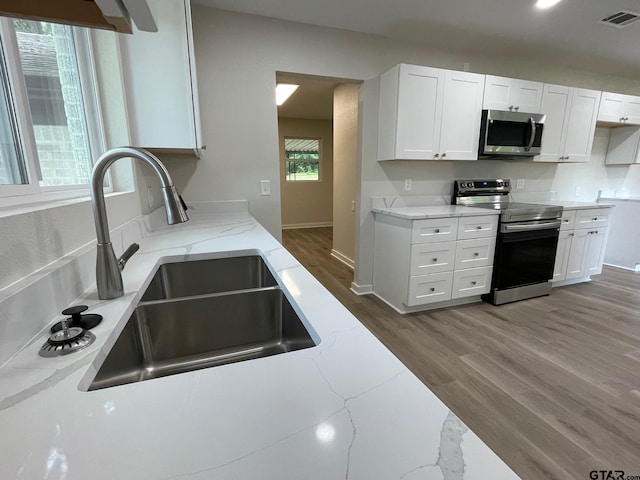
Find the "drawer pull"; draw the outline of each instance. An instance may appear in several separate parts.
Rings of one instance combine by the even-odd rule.
[[[478,252],[474,252],[474,256],[476,257],[480,255],[479,254]]]
[[[433,292],[435,291],[435,288],[432,287],[431,289],[430,287],[430,291]]]
[[[476,285],[477,282],[475,281],[471,281],[472,286],[473,285]]]
[[[475,229],[481,230],[482,228],[483,227],[479,225],[475,227],[477,228]]]
[[[564,224],[565,223],[569,223],[569,219],[563,219]]]
[[[440,233],[440,229],[435,229],[435,233]]]
[[[433,262],[437,262],[438,260],[438,258],[433,258],[432,260]]]
[[[593,221],[597,221],[597,217],[593,217],[592,220]]]

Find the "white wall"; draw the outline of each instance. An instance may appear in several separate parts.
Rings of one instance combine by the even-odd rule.
[[[328,226],[332,225],[333,205],[333,141],[332,120],[317,120],[280,118],[278,123],[279,131],[280,182],[281,188],[282,223],[284,228],[301,228],[315,226]],[[312,138],[319,138],[320,144],[319,181],[285,181],[284,143],[285,137]]]
[[[207,146],[205,156],[189,169],[185,195],[192,200],[230,199],[247,198],[252,212],[276,238],[280,236],[280,210],[277,113],[274,101],[275,72],[279,71],[358,80],[372,79],[396,64],[402,62],[462,70],[464,63],[469,63],[471,71],[523,78],[551,83],[640,95],[640,80],[577,70],[561,64],[542,64],[512,58],[447,51],[381,37],[222,11],[194,4],[193,21],[204,139]],[[527,179],[527,189],[552,189],[558,166],[511,162],[389,162],[378,164],[370,147],[377,142],[375,128],[366,132],[362,131],[359,218],[360,229],[356,246],[358,260],[370,258],[371,220],[368,201],[372,195],[398,194],[404,177],[414,177],[414,194],[450,192],[452,178],[472,176],[505,176]],[[361,95],[359,115],[369,116],[368,126],[372,127],[377,120],[377,86],[369,85],[369,97]],[[370,283],[370,270],[364,262],[356,272],[356,282]],[[271,179],[272,196],[259,197],[259,179]],[[175,169],[182,170],[181,165],[171,165]]]
[[[352,210],[352,202],[358,203],[357,174],[358,152],[357,148],[358,128],[358,95],[360,84],[340,84],[334,91],[334,104],[333,108],[334,116],[334,170],[333,233],[333,252],[352,266],[355,262],[355,227],[356,219],[355,210]]]

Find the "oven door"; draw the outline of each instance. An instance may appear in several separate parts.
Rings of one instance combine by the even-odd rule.
[[[546,282],[552,279],[559,233],[560,220],[525,223],[503,224],[497,239],[494,271],[492,281],[492,289],[500,290]]]

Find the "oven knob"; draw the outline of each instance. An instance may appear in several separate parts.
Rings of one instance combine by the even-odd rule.
[[[504,182],[504,186],[507,187],[511,186],[510,185],[510,183],[508,182]]]

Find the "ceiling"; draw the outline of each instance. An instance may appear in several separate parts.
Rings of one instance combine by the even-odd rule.
[[[436,47],[522,57],[543,62],[561,62],[575,67],[633,77],[640,73],[640,21],[621,29],[597,23],[603,18],[624,8],[640,14],[640,2],[636,0],[565,0],[546,11],[534,8],[535,0],[279,0],[260,1],[252,0],[193,0],[197,3],[217,8],[305,23],[380,35],[407,41],[421,42]]]
[[[327,79],[320,77],[312,77],[300,75],[287,75],[278,73],[276,76],[276,83],[283,83],[298,84],[300,86],[283,105],[278,107],[278,116],[290,118],[310,119],[333,120],[333,92],[339,82],[334,79]]]

